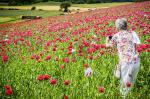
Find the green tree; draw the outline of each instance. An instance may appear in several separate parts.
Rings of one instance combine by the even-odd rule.
[[[64,12],[68,12],[70,10],[67,8],[71,6],[71,3],[66,1],[64,3],[63,1],[60,5],[60,9],[64,9]]]

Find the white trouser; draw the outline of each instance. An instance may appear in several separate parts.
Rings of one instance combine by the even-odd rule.
[[[126,96],[130,90],[133,84],[135,83],[137,75],[139,71],[140,67],[140,60],[139,57],[135,64],[134,63],[134,62],[129,63],[131,64],[123,63],[121,65],[121,79],[120,83],[121,87],[120,88],[120,92],[123,93],[121,94]],[[127,86],[127,84],[126,86],[127,82],[131,83],[131,87]]]

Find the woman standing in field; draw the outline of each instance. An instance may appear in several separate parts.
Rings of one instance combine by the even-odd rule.
[[[112,47],[110,46],[116,45],[117,47],[119,59],[119,63],[115,72],[115,76],[119,78],[120,78],[120,91],[123,96],[126,96],[128,92],[129,92],[135,81],[138,73],[139,71],[140,65],[140,61],[139,54],[137,50],[137,45],[140,44],[140,40],[136,33],[133,31],[128,31],[127,28],[127,23],[126,19],[122,18],[123,19],[117,19],[115,23],[116,27],[119,32],[115,34],[111,37],[111,36],[106,38],[106,46],[108,47]]]

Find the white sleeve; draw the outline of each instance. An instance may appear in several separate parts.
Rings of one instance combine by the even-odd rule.
[[[137,44],[141,44],[141,42],[137,34],[135,34],[137,33],[133,31],[132,33],[133,37],[133,42]]]

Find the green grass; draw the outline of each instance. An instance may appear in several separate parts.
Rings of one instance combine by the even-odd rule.
[[[4,23],[13,22],[19,21],[21,19],[18,17],[0,17],[0,23]]]
[[[0,17],[1,15],[0,19],[0,23],[5,23],[10,22],[14,21],[12,22],[19,21],[20,20],[21,22],[21,16],[31,16],[29,15],[36,16],[40,16],[44,18],[50,16],[55,16],[60,14],[60,12],[58,11],[45,11],[31,10],[33,11],[29,10],[0,10]]]
[[[4,10],[3,13],[0,9],[0,16],[10,16],[8,17],[15,16],[19,16],[26,15],[39,16],[46,17],[50,16],[57,15],[61,12],[57,11],[45,11],[31,10]]]

